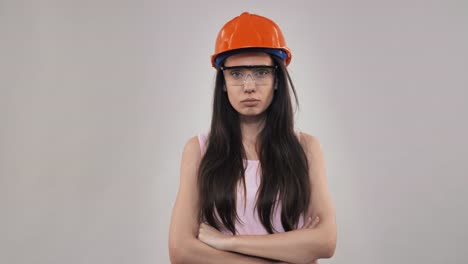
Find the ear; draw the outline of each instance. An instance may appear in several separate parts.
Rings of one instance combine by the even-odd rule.
[[[226,92],[227,90],[225,83],[223,86],[223,91]]]
[[[275,90],[279,89],[278,88],[278,84],[275,80],[274,89]]]

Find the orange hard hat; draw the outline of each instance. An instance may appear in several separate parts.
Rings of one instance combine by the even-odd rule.
[[[231,54],[234,51],[241,49],[259,48],[264,51],[274,55],[280,55],[279,57],[284,59],[286,66],[290,63],[292,55],[290,50],[287,46],[283,35],[278,25],[268,18],[254,14],[243,12],[243,13],[227,22],[221,29],[218,34],[216,41],[214,54],[211,57],[211,63],[214,68],[218,68],[220,62],[221,62],[220,58],[225,59],[227,54]]]

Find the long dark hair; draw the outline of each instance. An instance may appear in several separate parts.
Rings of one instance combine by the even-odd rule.
[[[270,106],[266,109],[265,124],[258,136],[259,148],[259,158],[261,170],[261,181],[256,206],[259,218],[268,233],[278,232],[272,226],[271,220],[275,207],[278,203],[277,199],[281,200],[281,223],[285,231],[296,229],[300,216],[308,209],[310,194],[310,183],[308,175],[309,166],[305,152],[295,134],[293,110],[289,89],[292,88],[297,106],[299,105],[295,89],[290,76],[283,61],[272,56],[274,63],[279,66],[276,71],[275,80],[277,87]],[[226,93],[222,90],[225,83],[222,71],[218,71],[216,76],[211,127],[207,141],[206,151],[201,161],[198,172],[198,186],[200,201],[199,221],[204,221],[219,230],[222,225],[235,235],[235,220],[240,220],[236,211],[236,195],[238,183],[242,181],[245,195],[245,174],[244,161],[246,157],[243,145],[238,112],[231,106]]]

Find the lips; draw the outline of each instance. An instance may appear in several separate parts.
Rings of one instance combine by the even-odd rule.
[[[259,100],[251,100],[247,99],[249,100],[245,100],[240,103],[243,104],[245,106],[250,107],[254,107],[258,105],[259,105]]]
[[[240,102],[255,102],[260,100],[254,99],[247,99]]]

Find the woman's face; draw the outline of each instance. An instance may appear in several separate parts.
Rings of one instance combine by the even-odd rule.
[[[230,56],[225,60],[224,67],[227,67],[223,71],[226,83],[225,90],[227,93],[229,101],[235,110],[239,113],[241,117],[251,117],[260,116],[268,107],[272,101],[274,94],[274,80],[275,72],[273,68],[263,67],[253,67],[243,68],[234,66],[274,66],[273,61],[269,54],[259,52],[251,52],[247,53],[242,53]],[[255,100],[253,101],[245,101],[247,100]]]

